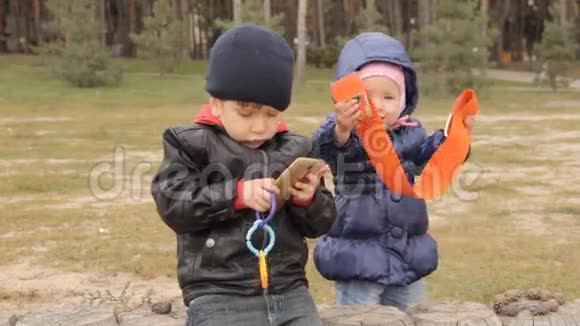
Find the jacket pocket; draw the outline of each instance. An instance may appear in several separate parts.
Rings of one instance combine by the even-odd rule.
[[[202,234],[180,234],[178,237],[178,245],[177,249],[178,259],[178,274],[180,283],[185,279],[189,279],[193,274],[194,276],[196,270],[199,270],[202,261],[203,245],[205,241],[205,232]]]
[[[410,237],[408,247],[408,254],[410,265],[417,275],[417,279],[424,277],[436,270],[438,266],[438,247],[436,241],[428,234],[424,234],[419,236]]]
[[[246,220],[241,220],[236,223],[232,223],[226,226],[211,229],[205,238],[200,239],[201,243],[198,260],[195,267],[202,269],[206,273],[233,271],[236,267],[235,264],[244,265],[248,259],[246,256],[253,257],[252,253],[247,249],[245,239],[246,233],[252,223]]]

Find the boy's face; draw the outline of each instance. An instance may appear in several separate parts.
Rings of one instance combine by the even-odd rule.
[[[229,136],[235,140],[251,148],[257,148],[275,135],[282,118],[280,112],[272,107],[258,105],[251,103],[241,103],[236,101],[222,100],[211,97],[210,100],[210,105],[213,115],[219,118]]]
[[[386,127],[393,123],[399,118],[400,112],[400,103],[401,99],[399,87],[395,81],[389,78],[382,76],[374,76],[363,79],[363,82],[367,90],[368,95],[376,106],[379,114],[384,120]]]

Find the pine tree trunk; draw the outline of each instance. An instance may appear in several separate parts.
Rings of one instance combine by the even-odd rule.
[[[512,51],[512,61],[523,61],[524,53],[524,42],[523,44],[524,36],[523,34],[524,30],[524,20],[522,15],[514,15],[512,28],[510,32],[510,44],[513,44]],[[524,12],[526,4],[523,2],[518,2],[516,5],[516,13]]]
[[[269,27],[271,27],[271,4],[270,0],[264,0],[264,17],[265,25]]]
[[[7,50],[5,35],[6,14],[7,10],[6,11],[7,0],[0,0],[0,53],[2,52],[6,52]]]
[[[106,39],[107,28],[106,17],[106,0],[100,0],[97,5],[98,9],[98,15],[100,23],[101,33],[101,41],[104,48],[107,44]]]
[[[193,10],[190,15],[192,29],[191,30],[192,37],[193,43],[193,59],[199,59],[203,58],[203,51],[202,47],[203,47],[201,40],[201,25],[199,21],[199,13],[200,9],[198,4],[194,4]]]
[[[391,0],[392,2],[393,28],[393,33],[397,38],[401,38],[403,30],[402,25],[402,16],[401,5],[400,0]]]
[[[188,21],[189,7],[188,0],[175,0],[174,5],[177,19],[181,20],[182,24],[182,40],[183,44],[181,57],[185,58],[189,57],[190,49],[189,30]]]
[[[480,9],[483,14],[487,15],[489,10],[489,0],[481,0],[480,7],[482,9]]]
[[[120,44],[120,55],[124,57],[134,57],[136,54],[136,49],[134,44],[130,37],[131,34],[136,33],[136,0],[123,0],[115,2],[117,3],[118,14],[117,19],[116,30],[112,33],[117,36],[115,38],[115,43]]]
[[[560,24],[563,25],[567,24],[567,0],[559,0],[559,4],[558,5],[560,20]]]
[[[147,0],[142,2],[143,16],[142,18],[151,16],[153,11],[153,5],[151,1],[149,0]]]
[[[437,21],[438,2],[438,0],[432,0],[431,5],[431,12],[430,23],[433,23]]]
[[[237,26],[241,25],[243,20],[242,15],[243,15],[242,10],[242,0],[233,0],[234,21],[234,22],[236,26]]]
[[[511,2],[509,1],[505,1],[498,4],[500,6],[499,10],[499,16],[497,20],[496,19],[497,27],[500,36],[498,40],[497,49],[497,56],[500,66],[503,66],[502,55],[504,51],[504,46],[503,46],[505,34],[504,36],[504,30],[505,22],[509,16],[511,10],[510,6]]]
[[[323,48],[327,47],[326,46],[325,26],[324,15],[323,0],[317,0],[317,14],[318,20],[317,18],[319,36],[320,46]]]
[[[11,38],[15,43],[16,51],[21,52],[29,52],[28,43],[28,31],[27,14],[32,10],[29,6],[28,8],[25,7],[26,3],[22,1],[14,0],[8,2],[10,15],[13,22],[11,26],[7,26],[6,29],[10,28],[9,32]]]
[[[34,0],[33,4],[34,10],[34,28],[32,33],[37,44],[41,39],[41,22],[40,24],[41,17],[41,4],[40,0]]]
[[[372,8],[372,9],[376,10],[376,5],[375,0],[367,0],[366,3],[366,9]],[[368,24],[368,26],[373,26],[375,22],[369,17]]]
[[[133,34],[137,32],[136,5],[136,0],[128,0],[128,11],[129,31],[129,35]],[[136,56],[136,48],[134,43],[129,36],[127,38],[125,46],[127,55],[132,57]]]
[[[432,4],[431,0],[419,0],[418,2],[417,0],[418,6],[418,29],[421,30],[426,26],[432,23],[430,20],[431,16],[431,11],[435,8],[432,8]]]
[[[285,8],[284,12],[285,14],[285,22],[286,20],[285,33],[286,37],[289,44],[294,45],[295,43],[295,39],[297,35],[297,20],[298,12],[295,0],[289,0],[284,2]]]
[[[304,83],[306,78],[305,74],[306,58],[306,44],[307,28],[306,24],[307,8],[307,0],[298,0],[298,16],[297,20],[298,42],[297,61],[296,66],[296,78],[300,83]]]
[[[350,35],[352,31],[352,27],[354,19],[355,14],[354,11],[354,5],[353,0],[344,0],[343,3],[345,13],[346,23],[347,28],[346,29],[346,33]]]
[[[488,32],[489,16],[489,0],[481,0],[480,5],[480,10],[486,21],[485,26],[485,28],[483,32],[486,36]]]
[[[193,22],[191,14],[191,4],[190,0],[182,0],[183,8],[183,36],[185,39],[185,46],[187,53],[187,58],[191,58],[193,51]]]

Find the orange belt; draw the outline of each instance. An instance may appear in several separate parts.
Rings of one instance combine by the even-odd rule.
[[[368,97],[363,83],[357,72],[350,74],[335,82],[332,86],[332,97],[337,102],[344,102],[349,101],[356,97],[361,97],[358,108],[364,112],[356,128],[366,152],[378,175],[391,192],[406,196],[411,196],[428,200],[436,199],[448,190],[455,176],[459,173],[468,153],[471,141],[470,134],[463,122],[466,116],[475,115],[479,112],[478,102],[475,92],[470,89],[465,89],[456,100],[446,127],[446,138],[425,166],[418,181],[414,185],[410,184],[400,162],[399,157],[385,129],[383,120],[379,115],[374,104]]]

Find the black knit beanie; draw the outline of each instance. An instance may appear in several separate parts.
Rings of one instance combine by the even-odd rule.
[[[210,52],[209,65],[209,70],[206,76],[206,91],[212,96],[220,99],[250,102],[270,106],[280,111],[284,111],[290,105],[293,77],[293,54],[287,43],[282,37],[270,30],[260,26],[251,24],[246,24],[226,31],[217,39]]]

